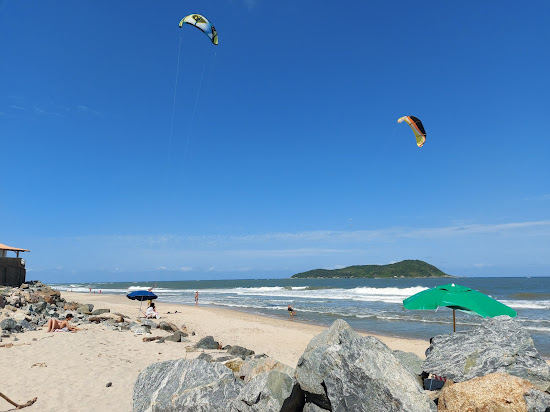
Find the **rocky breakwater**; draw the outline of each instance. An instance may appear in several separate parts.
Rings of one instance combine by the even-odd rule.
[[[60,292],[52,289],[39,281],[22,284],[19,288],[5,287],[0,288],[0,326],[3,338],[9,337],[10,333],[21,333],[27,330],[33,330],[45,324],[50,317],[59,318],[61,313],[64,313],[67,302],[60,297]]]
[[[164,340],[180,342],[185,340],[187,334],[184,324],[181,328],[170,323],[162,321],[158,323],[147,319],[139,319],[132,321],[128,316],[118,313],[111,313],[110,309],[100,308],[95,310],[93,304],[66,301],[59,292],[38,281],[32,281],[17,287],[0,287],[0,347],[11,347],[15,343],[6,341],[10,338],[17,342],[16,334],[38,329],[44,326],[50,318],[63,319],[69,312],[75,317],[71,321],[72,325],[100,324],[115,331],[129,331],[136,334],[148,335],[152,333],[152,329],[161,329],[166,336],[160,336],[153,338],[144,338],[144,341],[153,340]]]
[[[153,364],[141,372],[134,387],[133,402],[134,411],[226,411],[230,412],[277,411],[285,412],[308,411],[402,411],[418,412],[437,410],[436,404],[425,394],[419,382],[419,376],[415,376],[405,367],[388,347],[374,337],[362,337],[352,330],[346,322],[339,320],[310,342],[295,370],[264,355],[257,355],[241,347],[227,347],[227,354],[234,354],[235,359],[218,361],[214,358],[189,360],[185,359]],[[416,361],[417,368],[421,363],[419,357]],[[215,349],[215,341],[209,347]]]
[[[134,412],[157,411],[297,412],[392,411],[511,411],[550,412],[550,394],[545,391],[547,365],[538,355],[525,331],[514,321],[506,316],[485,321],[478,330],[435,337],[428,351],[428,357],[424,362],[414,354],[391,350],[376,338],[359,336],[344,320],[336,320],[332,326],[312,339],[294,369],[264,355],[257,355],[245,348],[225,346],[221,352],[219,343],[211,336],[202,339],[195,346],[195,350],[218,350],[215,354],[202,353],[197,360],[183,359],[152,364],[141,372],[134,386],[133,407]],[[422,378],[431,372],[454,378],[457,383],[449,379],[441,391],[427,391],[422,386]],[[478,343],[460,341],[480,334]],[[455,338],[458,346],[447,348]],[[464,351],[478,355],[464,355]]]

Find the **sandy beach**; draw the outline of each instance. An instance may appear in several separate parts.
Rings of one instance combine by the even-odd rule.
[[[45,328],[18,334],[12,334],[10,338],[4,338],[2,344],[14,343],[12,347],[0,347],[0,354],[3,376],[0,391],[17,403],[22,404],[37,396],[37,403],[23,410],[28,411],[131,411],[133,385],[139,373],[151,363],[182,358],[195,359],[202,351],[189,351],[185,349],[204,337],[210,335],[223,345],[239,345],[253,350],[258,354],[264,353],[294,368],[310,339],[326,328],[301,322],[299,318],[277,319],[226,309],[171,304],[156,300],[161,319],[173,323],[179,327],[186,326],[188,331],[197,333],[184,343],[167,342],[160,344],[153,342],[143,342],[143,336],[127,331],[114,331],[101,324],[76,325],[84,329],[74,333],[47,333]],[[63,292],[62,297],[68,301],[93,304],[95,309],[105,308],[134,320],[139,316],[139,303],[118,295],[77,293]],[[415,353],[422,358],[429,341],[376,336],[391,348]],[[0,398],[0,411],[15,410],[8,402]],[[168,332],[156,329],[151,336],[169,336]]]

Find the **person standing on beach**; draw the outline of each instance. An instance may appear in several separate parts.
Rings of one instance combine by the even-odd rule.
[[[289,312],[290,316],[294,316],[296,313],[293,308],[291,304],[289,304],[287,309]]]
[[[198,293],[199,295],[198,291],[196,291],[195,298],[195,305],[198,306]]]

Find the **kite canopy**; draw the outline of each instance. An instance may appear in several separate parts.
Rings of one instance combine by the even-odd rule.
[[[407,298],[403,302],[404,309],[419,310],[434,310],[441,306],[444,306],[453,309],[453,325],[455,330],[454,319],[454,311],[457,310],[471,314],[475,314],[484,317],[493,317],[501,315],[507,315],[511,317],[517,316],[517,312],[511,308],[484,294],[476,290],[461,286],[453,283],[439,286],[420,292]]]
[[[208,36],[214,45],[218,45],[218,35],[216,30],[212,24],[210,23],[208,19],[203,16],[199,14],[190,14],[182,19],[179,24],[179,27],[182,28],[183,24],[186,23],[196,27]]]
[[[398,119],[398,123],[405,121],[411,128],[414,132],[418,147],[422,147],[426,140],[426,133],[424,128],[420,120],[413,116],[404,116]]]

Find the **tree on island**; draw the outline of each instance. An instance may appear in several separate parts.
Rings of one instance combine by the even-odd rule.
[[[421,260],[403,260],[403,261],[386,265],[357,265],[339,269],[317,269],[295,274],[290,278],[422,278],[445,277],[454,277],[443,272],[436,267]]]

